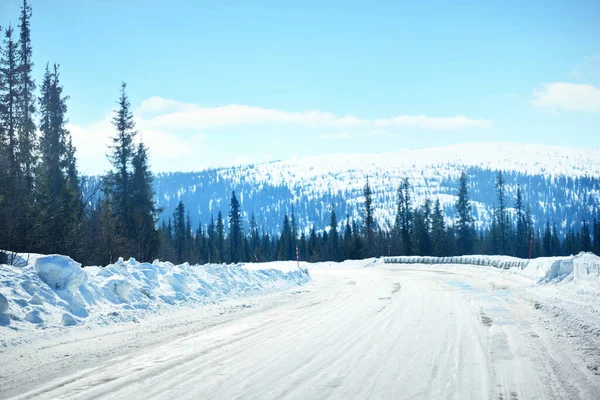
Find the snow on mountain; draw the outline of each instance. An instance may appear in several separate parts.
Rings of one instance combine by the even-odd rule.
[[[165,210],[161,218],[168,219],[181,199],[190,212],[193,224],[206,224],[220,211],[227,216],[231,191],[235,189],[247,221],[254,212],[259,226],[272,233],[278,232],[283,217],[294,206],[300,228],[306,230],[314,224],[318,230],[328,226],[332,204],[335,208],[340,224],[347,214],[352,219],[361,219],[362,193],[367,177],[374,192],[375,215],[382,229],[390,228],[395,214],[397,189],[402,179],[408,177],[411,181],[414,205],[422,204],[426,197],[439,200],[449,221],[453,218],[459,174],[465,170],[467,174],[475,216],[480,228],[490,222],[495,199],[494,181],[497,171],[504,172],[510,208],[518,186],[521,190],[539,228],[547,219],[558,224],[560,231],[574,225],[576,229],[583,219],[589,220],[600,211],[600,150],[508,143],[469,143],[445,147],[417,150],[402,150],[379,154],[336,154],[307,157],[298,157],[283,161],[209,169],[197,172],[166,173],[158,174],[155,181],[156,201]]]
[[[342,190],[347,188],[344,182],[368,176],[373,178],[375,185],[378,177],[387,177],[386,173],[394,172],[393,176],[398,184],[401,177],[405,176],[417,178],[436,177],[442,169],[447,176],[456,177],[467,167],[478,167],[485,169],[517,172],[528,175],[539,175],[547,177],[567,176],[572,177],[600,177],[600,151],[592,149],[585,149],[526,144],[506,143],[470,143],[443,147],[415,150],[405,149],[388,153],[358,154],[335,154],[323,156],[298,157],[285,161],[279,161],[248,166],[250,173],[244,176],[238,172],[245,167],[224,168],[220,170],[220,175],[237,183],[245,176],[249,176],[257,182],[293,187],[299,185],[327,190]]]

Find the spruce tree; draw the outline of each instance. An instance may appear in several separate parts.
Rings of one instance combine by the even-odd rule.
[[[550,257],[553,255],[552,246],[552,233],[550,223],[547,219],[546,223],[542,240],[543,244],[543,255],[546,257]]]
[[[132,249],[134,257],[142,261],[150,261],[156,256],[158,249],[158,233],[155,227],[158,215],[158,211],[153,200],[154,195],[153,182],[153,176],[149,168],[147,149],[145,145],[140,141],[136,149],[132,160],[133,172],[131,178],[131,186],[132,216],[134,233],[132,237]]]
[[[558,236],[557,227],[555,222],[552,227],[551,247],[552,251],[552,256],[557,256],[562,255],[562,252],[560,240]]]
[[[10,25],[4,32],[3,44],[0,48],[0,155],[0,224],[0,246],[5,249],[18,250],[28,250],[18,247],[22,245],[21,219],[22,213],[21,202],[18,198],[20,171],[17,158],[18,150],[18,109],[19,91],[17,55],[17,43],[13,36],[13,29]]]
[[[235,195],[235,191],[232,191],[232,195],[230,203],[229,222],[229,245],[231,256],[230,262],[237,263],[243,260],[243,242],[242,219],[240,209],[240,204]]]
[[[434,204],[434,208],[432,218],[432,225],[431,232],[432,241],[433,255],[439,257],[447,255],[446,236],[444,217],[441,208],[439,200],[437,198]]]
[[[585,221],[584,221],[582,225],[582,228],[580,234],[580,242],[579,240],[580,246],[580,251],[589,252],[592,248],[592,244],[590,234],[589,224]]]
[[[116,135],[112,138],[111,152],[109,159],[113,166],[113,170],[110,175],[109,184],[109,191],[113,200],[114,207],[119,223],[119,227],[125,237],[132,237],[134,233],[131,206],[132,201],[131,196],[130,182],[131,178],[131,164],[135,153],[134,140],[136,133],[130,102],[126,93],[126,84],[122,82],[118,104],[118,108],[115,112],[112,122],[117,131]]]
[[[178,264],[183,263],[185,259],[187,243],[185,211],[185,207],[182,201],[180,201],[173,214],[173,239],[175,250],[175,258],[174,262]]]
[[[24,0],[21,8],[19,44],[17,52],[18,99],[17,106],[19,119],[18,124],[18,160],[23,178],[22,185],[25,197],[28,201],[33,192],[34,178],[34,170],[37,161],[35,150],[37,145],[36,140],[36,128],[33,118],[36,110],[34,93],[35,89],[35,83],[32,76],[33,65],[30,21],[32,14],[32,10],[26,0]]]
[[[337,218],[334,205],[332,205],[330,219],[329,242],[330,247],[329,253],[333,261],[341,261],[339,253],[340,248],[339,243],[339,237],[337,227]]]
[[[520,187],[518,186],[516,194],[515,207],[516,221],[515,246],[516,256],[522,258],[527,258],[528,254],[529,246],[529,241],[526,214],[524,208],[522,194]]]
[[[459,181],[459,189],[457,195],[456,210],[457,214],[456,225],[458,251],[460,255],[468,255],[473,253],[473,245],[476,234],[473,227],[472,207],[471,206],[468,193],[467,178],[465,172],[462,172]]]
[[[499,171],[497,175],[495,186],[497,191],[497,206],[495,212],[495,217],[497,233],[498,249],[501,255],[505,255],[508,253],[509,243],[509,235],[510,227],[509,216],[506,207],[506,185],[501,171]]]
[[[369,257],[374,254],[375,236],[375,231],[374,208],[372,196],[372,192],[370,187],[368,177],[367,178],[366,183],[363,189],[364,203],[362,211],[363,217],[363,228],[364,230],[363,235],[365,242],[366,247],[365,252],[365,256]]]
[[[65,129],[67,108],[66,103],[67,97],[63,95],[59,80],[58,66],[55,65],[52,73],[48,65],[46,67],[39,100],[41,137],[40,141],[41,163],[36,174],[36,191],[38,218],[36,243],[40,252],[64,254],[72,250],[73,229],[77,228],[73,225],[72,212],[81,212],[78,206],[76,194],[71,190],[79,190],[78,185],[74,188],[69,188],[74,182],[68,182],[67,169],[74,166],[68,164],[74,156],[70,151],[74,151],[70,142],[70,133]]]
[[[228,258],[226,252],[225,233],[224,222],[223,217],[221,211],[219,211],[217,217],[215,232],[216,232],[216,250],[215,262],[220,263],[227,262]]]
[[[257,223],[253,212],[251,216],[250,227],[250,253],[251,261],[253,262],[261,258],[262,260],[261,253],[261,243]]]

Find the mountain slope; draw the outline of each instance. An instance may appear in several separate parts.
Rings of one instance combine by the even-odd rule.
[[[414,204],[421,204],[427,196],[433,199],[439,198],[449,219],[454,215],[453,205],[459,176],[463,170],[467,173],[476,216],[481,226],[489,223],[495,197],[494,181],[497,171],[504,172],[511,206],[517,186],[521,187],[538,225],[544,223],[548,219],[563,228],[598,214],[600,207],[600,154],[598,150],[504,143],[473,143],[421,150],[403,150],[382,154],[334,154],[325,156],[303,157],[261,164],[213,169],[198,172],[158,174],[155,185],[158,204],[164,208],[163,219],[169,218],[178,201],[183,200],[190,213],[194,224],[205,224],[220,210],[227,215],[231,191],[236,190],[247,218],[254,212],[260,226],[271,232],[276,232],[286,212],[290,213],[293,204],[301,229],[307,229],[313,221],[318,229],[326,227],[333,203],[340,221],[347,213],[352,218],[360,218],[361,192],[368,176],[375,195],[376,217],[383,228],[389,227],[395,214],[396,191],[401,179],[408,176],[412,185]]]

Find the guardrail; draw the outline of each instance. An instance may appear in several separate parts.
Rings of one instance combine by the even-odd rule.
[[[527,260],[516,260],[512,261],[506,260],[500,260],[487,257],[469,256],[445,257],[419,256],[397,256],[395,257],[384,257],[384,263],[401,264],[462,264],[471,265],[490,266],[501,269],[519,268],[523,269],[528,265],[529,261]]]

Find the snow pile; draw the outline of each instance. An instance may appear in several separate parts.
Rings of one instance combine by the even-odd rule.
[[[575,256],[542,258],[531,260],[529,264],[521,273],[521,274],[534,279],[541,283],[556,282],[578,286],[600,289],[600,258],[592,253],[585,253],[583,252]]]
[[[27,264],[19,266],[0,264],[0,329],[25,330],[39,327],[43,328],[87,324],[103,325],[115,322],[134,321],[147,313],[154,313],[172,306],[186,306],[203,304],[225,298],[246,296],[271,292],[302,284],[310,280],[309,274],[292,263],[277,263],[221,265],[213,264],[191,266],[186,263],[177,266],[167,262],[140,263],[133,259],[119,261],[104,268],[94,266],[82,268],[80,264],[65,256],[57,255],[36,255]]]
[[[480,266],[489,266],[505,270],[509,273],[520,275],[538,283],[554,283],[571,284],[594,290],[600,290],[600,258],[594,254],[583,252],[575,256],[553,257],[544,257],[528,260],[505,256],[497,256],[477,255],[450,257],[430,257],[412,256],[384,257],[384,263],[407,264],[462,264]]]

